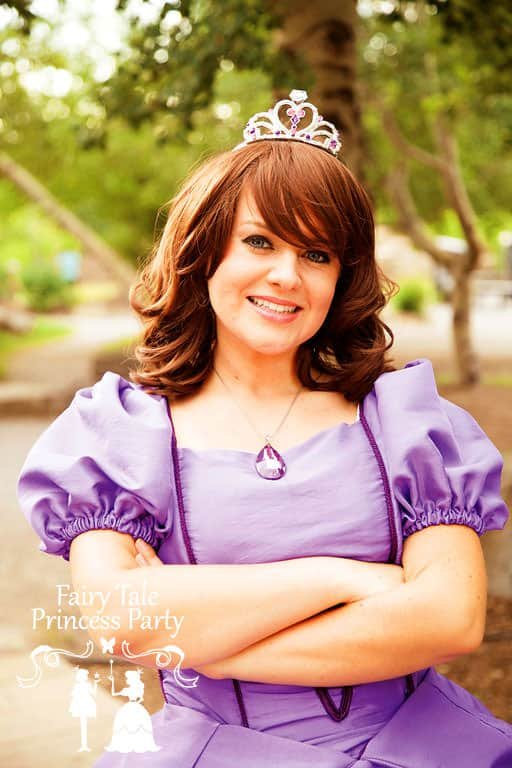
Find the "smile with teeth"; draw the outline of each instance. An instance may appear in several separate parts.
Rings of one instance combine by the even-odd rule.
[[[295,307],[276,304],[269,301],[264,300],[250,296],[248,299],[253,303],[279,313],[288,314],[294,313],[299,311],[300,307],[296,306]]]

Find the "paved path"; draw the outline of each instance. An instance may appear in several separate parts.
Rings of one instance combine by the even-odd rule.
[[[424,319],[420,319],[412,315],[395,315],[387,307],[382,316],[395,333],[395,347],[398,355],[412,359],[419,357],[432,357],[449,360],[453,357],[451,308],[446,304],[437,304],[429,308]],[[476,351],[482,359],[501,357],[508,359],[512,375],[512,306],[503,307],[483,306],[474,307],[471,326],[473,340]]]
[[[16,414],[32,415],[58,412],[65,407],[76,389],[93,383],[92,363],[95,351],[103,345],[130,337],[138,333],[140,326],[133,313],[123,309],[107,310],[86,305],[74,313],[51,316],[54,321],[71,327],[72,335],[28,349],[20,350],[9,362],[6,381],[0,382],[0,416]]]

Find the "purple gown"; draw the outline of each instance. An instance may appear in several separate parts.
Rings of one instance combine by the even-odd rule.
[[[429,525],[458,523],[470,526],[479,534],[504,527],[509,513],[500,495],[501,454],[468,412],[438,395],[431,361],[419,358],[399,370],[381,375],[359,407],[359,419],[351,425],[340,423],[283,452],[288,471],[280,481],[267,481],[256,475],[253,453],[223,449],[198,450],[177,446],[165,397],[154,396],[110,371],[92,387],[79,390],[68,408],[54,421],[33,446],[22,469],[18,489],[21,507],[42,541],[42,550],[68,558],[71,539],[87,529],[113,529],[146,539],[167,563],[258,563],[317,555],[339,556],[368,561],[401,563],[403,538]],[[512,767],[512,726],[492,714],[477,698],[430,667],[398,678],[353,686],[322,688],[200,677],[196,688],[178,686],[171,671],[160,673],[166,704],[152,719],[158,753],[128,754],[104,753],[95,768],[194,768],[261,768],[268,765],[326,768],[494,768]]]

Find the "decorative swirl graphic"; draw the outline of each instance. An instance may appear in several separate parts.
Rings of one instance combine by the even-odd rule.
[[[94,647],[92,640],[88,640],[86,644],[86,648],[83,653],[79,654],[63,649],[58,649],[48,645],[42,645],[38,646],[31,652],[30,657],[35,670],[34,675],[30,678],[24,678],[17,675],[16,677],[19,686],[25,688],[35,687],[40,681],[42,677],[42,669],[39,663],[39,657],[43,653],[42,664],[52,668],[58,667],[60,661],[59,657],[63,656],[82,659],[90,657],[92,655]]]
[[[179,656],[179,661],[174,668],[173,671],[175,681],[184,688],[191,688],[198,686],[199,676],[188,678],[184,677],[181,672],[181,665],[184,660],[185,655],[181,648],[175,645],[168,645],[162,648],[152,649],[140,654],[134,654],[130,651],[128,642],[123,640],[121,644],[122,654],[129,659],[138,659],[156,654],[155,662],[157,667],[162,668],[168,666],[171,662],[173,653]]]

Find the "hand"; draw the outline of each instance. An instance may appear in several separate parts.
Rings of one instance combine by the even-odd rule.
[[[135,559],[139,567],[154,567],[163,565],[163,563],[149,544],[140,538],[135,541],[135,546],[137,553]]]
[[[224,662],[229,661],[229,657],[228,659],[223,659],[216,662],[211,662],[204,664],[200,665],[195,665],[193,669],[203,675],[212,679],[224,679],[223,668],[222,666]]]
[[[139,567],[149,567],[162,565],[164,564],[156,554],[153,548],[146,542],[142,539],[136,539],[135,544],[137,552],[135,559]],[[194,667],[194,670],[208,677],[215,679],[222,679],[221,662],[219,661]]]

